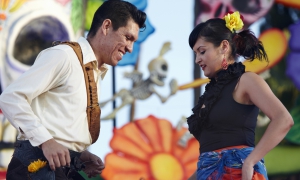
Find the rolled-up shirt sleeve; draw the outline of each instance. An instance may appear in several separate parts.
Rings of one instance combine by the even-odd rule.
[[[30,141],[33,146],[37,146],[48,140],[52,138],[51,134],[48,131],[42,124],[38,116],[36,115],[31,107],[31,104],[34,98],[41,95],[49,90],[57,87],[61,85],[68,74],[70,67],[70,59],[65,51],[53,48],[49,48],[41,52],[36,59],[35,63],[25,72],[16,80],[6,88],[3,92],[0,97],[0,107],[2,111],[5,116],[16,129],[24,136]]]

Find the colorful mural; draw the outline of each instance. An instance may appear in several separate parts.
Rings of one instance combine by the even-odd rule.
[[[269,11],[272,6],[274,2],[274,0],[255,0],[257,1],[249,0],[226,0],[228,1],[216,0],[213,1],[209,0],[199,0],[199,13],[197,16],[196,23],[194,24],[198,24],[207,20],[215,17],[222,18],[230,11],[232,12],[239,11],[244,18],[244,23],[245,27],[248,27],[253,23],[262,17]]]
[[[196,24],[213,17],[223,17],[227,11],[238,11],[244,16],[246,28],[261,19],[265,20],[259,26],[259,39],[263,42],[269,57],[269,63],[257,61],[250,63],[246,61],[242,62],[246,65],[246,70],[258,73],[265,78],[273,91],[292,114],[295,124],[280,145],[270,152],[265,158],[270,179],[291,176],[300,172],[300,133],[300,60],[300,0],[230,0],[226,1],[218,0],[211,1],[207,0],[195,0],[199,5],[199,11],[196,15]],[[50,46],[53,40],[73,40],[82,35],[89,29],[94,11],[103,3],[103,0],[0,0],[0,88],[4,89],[32,65],[36,56],[41,50]],[[121,179],[158,180],[185,180],[195,171],[199,150],[199,144],[189,133],[185,127],[186,123],[181,120],[179,126],[173,127],[168,117],[162,119],[153,113],[145,118],[137,119],[122,126],[112,129],[114,135],[110,141],[111,152],[104,157],[106,168],[101,176],[94,179],[117,180]],[[0,180],[5,179],[5,170],[12,154],[16,132],[0,111]],[[134,53],[125,55],[119,66],[134,65],[138,62],[142,43],[157,30],[168,27],[155,27],[150,23],[151,15],[146,22],[147,28],[139,34],[139,38],[134,47]],[[170,96],[175,97],[184,90],[200,87],[208,83],[208,78],[195,79],[191,82],[177,85],[176,77],[180,74],[167,74],[173,78],[168,89]],[[161,80],[167,75],[159,76],[152,77],[154,69],[166,65],[163,55],[169,50],[172,38],[170,42],[165,44],[165,50],[161,51],[157,58],[164,61],[154,61],[149,64],[150,78],[154,79],[156,85],[165,85]],[[133,79],[139,79],[135,83],[145,81],[141,78],[143,73],[137,70],[124,75]],[[128,0],[142,10],[146,10],[148,4],[147,0]],[[268,119],[257,128],[256,139],[259,140],[268,123]],[[103,119],[112,119],[120,108],[114,109],[111,115]],[[156,92],[162,103],[169,99]],[[267,119],[264,115],[260,113],[260,119]],[[190,100],[194,97],[185,97]]]
[[[196,169],[195,165],[198,159],[199,147],[199,143],[193,138],[188,140],[185,146],[180,145],[180,141],[183,135],[186,133],[187,129],[183,127],[172,127],[171,123],[166,119],[160,119],[152,115],[151,115],[143,119],[139,119],[125,125],[118,129],[114,129],[114,135],[110,143],[112,150],[112,152],[105,157],[106,167],[102,175],[104,179],[113,180],[131,180],[135,179],[144,180],[181,180],[186,179],[194,173]]]
[[[168,74],[168,62],[164,59],[163,55],[171,49],[171,45],[169,41],[163,44],[163,45],[158,56],[154,59],[148,64],[148,68],[150,76],[143,80],[143,73],[136,70],[129,72],[124,72],[124,77],[131,79],[135,86],[131,89],[121,89],[120,91],[113,95],[113,97],[107,100],[100,103],[100,106],[103,107],[109,102],[113,101],[118,98],[121,98],[122,102],[120,106],[116,107],[112,112],[105,116],[100,118],[102,120],[106,120],[115,118],[117,112],[122,108],[127,105],[133,103],[134,99],[144,100],[148,98],[153,94],[157,96],[163,104],[165,102],[176,93],[178,88],[176,79],[172,79],[169,84],[170,88],[170,94],[165,97],[160,94],[156,89],[155,91],[155,86],[164,86],[165,84],[164,80]]]
[[[32,65],[38,53],[45,48],[50,47],[53,41],[58,39],[67,40],[73,40],[74,36],[73,29],[69,19],[69,16],[61,5],[51,0],[44,1],[32,0],[24,1],[22,5],[18,4],[20,8],[16,11],[13,11],[7,15],[7,19],[5,21],[5,25],[1,32],[1,41],[2,49],[0,53],[1,61],[0,71],[1,75],[1,88],[3,89],[25,71]],[[10,1],[13,2],[22,2],[20,1]],[[54,11],[51,9],[57,9]]]
[[[263,17],[262,22],[259,26],[259,39],[263,42],[269,57],[269,63],[262,63],[258,61],[251,63],[246,61],[242,62],[246,65],[246,70],[255,72],[261,75],[270,86],[274,93],[282,102],[290,112],[294,120],[295,124],[282,142],[275,148],[266,155],[265,159],[266,165],[270,179],[285,179],[292,178],[299,179],[300,168],[299,124],[300,126],[299,117],[299,80],[300,64],[298,59],[300,43],[299,39],[300,35],[299,23],[300,13],[299,9],[300,1],[287,1],[283,0],[267,1],[262,0],[258,1],[229,1],[233,4],[228,5],[222,1],[217,0],[212,3],[215,11],[207,13],[205,13],[209,8],[202,6],[199,14],[197,24],[201,19],[201,15],[204,19],[208,13],[210,17],[221,17],[226,8],[230,10],[234,9],[239,11],[247,19],[244,14],[247,7],[250,13],[251,8],[247,6],[238,6],[239,3],[252,3],[253,7],[256,6],[258,12],[265,3],[271,3],[265,8],[269,10],[261,14],[259,18]],[[269,120],[261,113],[258,119],[258,126],[256,130],[256,141],[258,141],[264,132]],[[207,83],[209,79],[203,78],[199,78],[192,82],[179,87],[179,89],[193,88],[201,86]],[[203,1],[200,0],[200,5],[203,5]],[[248,24],[249,27],[254,21]],[[291,163],[293,158],[295,163]]]
[[[270,28],[262,33],[259,37],[259,40],[263,43],[267,53],[268,53],[269,62],[264,62],[257,60],[252,61],[254,62],[244,61],[243,62],[243,63],[246,67],[246,71],[249,71],[254,72],[258,74],[262,73],[276,65],[279,61],[281,61],[283,57],[286,53],[288,44],[287,39],[283,31],[277,28]],[[187,84],[182,85],[178,88],[181,90],[189,88],[193,88],[201,86],[209,82],[210,81],[206,78],[199,78],[201,79],[196,79],[192,82]],[[279,44],[275,47],[274,44]]]
[[[299,35],[300,29],[300,20],[295,23],[289,26],[289,30],[291,34],[291,39],[290,37],[289,43],[290,53],[288,54],[287,61],[287,69],[286,73],[289,78],[291,78],[296,87],[300,90],[300,78],[299,80],[300,74],[300,64],[298,59],[300,59],[300,33]]]

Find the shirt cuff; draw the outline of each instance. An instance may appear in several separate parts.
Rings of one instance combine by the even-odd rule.
[[[32,146],[38,146],[47,141],[48,140],[53,138],[52,136],[45,127],[41,126],[41,127],[35,129],[31,131],[25,133],[25,134],[27,138],[30,142]]]

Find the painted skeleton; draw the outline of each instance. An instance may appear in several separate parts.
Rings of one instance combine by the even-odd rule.
[[[182,147],[186,148],[188,143],[190,139],[194,138],[194,137],[190,132],[188,129],[179,139],[177,142],[178,145]],[[176,128],[177,131],[179,131],[186,126],[187,126],[187,118],[184,116],[182,116],[180,120],[178,122]]]
[[[171,90],[170,94],[166,97],[164,97],[155,90],[155,86],[164,86],[164,79],[166,78],[168,70],[168,65],[163,56],[166,52],[170,50],[170,43],[168,42],[163,44],[163,46],[158,57],[154,59],[149,63],[148,68],[150,73],[150,77],[144,80],[142,78],[143,74],[140,72],[135,70],[135,71],[128,73],[128,72],[124,74],[124,77],[131,79],[134,83],[134,87],[130,90],[126,89],[122,89],[117,93],[110,99],[99,104],[101,107],[105,106],[109,102],[114,100],[119,97],[122,101],[122,104],[118,107],[114,109],[111,113],[100,119],[105,120],[114,118],[117,112],[122,108],[127,105],[132,103],[136,99],[142,100],[146,99],[152,95],[152,94],[156,94],[160,99],[162,103],[166,102],[169,97],[173,95],[177,92],[177,81],[174,79],[171,80],[169,85]]]
[[[248,27],[266,14],[272,6],[274,2],[274,0],[199,0],[199,3],[200,11],[196,20],[196,24],[198,24],[207,20],[216,17],[221,18],[225,17],[223,16],[230,11],[234,12],[235,11],[239,11],[244,17],[244,21],[245,27]]]

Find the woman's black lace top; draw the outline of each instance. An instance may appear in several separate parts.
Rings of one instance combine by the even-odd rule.
[[[215,78],[209,79],[212,81],[206,85],[204,94],[200,97],[197,105],[192,109],[193,113],[190,117],[187,118],[187,121],[189,128],[190,133],[193,134],[196,139],[200,142],[201,133],[205,129],[210,129],[211,124],[209,120],[209,115],[212,108],[221,95],[225,97],[224,92],[222,93],[223,88],[226,87],[228,88],[227,84],[231,83],[230,88],[234,88],[238,80],[245,71],[245,66],[241,62],[237,62],[228,66],[227,70],[222,70],[217,73],[217,81]],[[224,97],[222,97],[222,106],[218,106],[218,110],[214,112],[219,112],[223,110],[223,106],[225,105],[231,106],[233,103],[233,106],[237,106],[234,100],[230,100],[230,98],[233,99],[231,93],[231,97],[227,97],[226,102]],[[229,90],[226,90],[226,96],[230,96]],[[212,129],[218,133],[220,128]],[[237,104],[243,108],[248,108],[241,105]],[[233,117],[236,118],[241,118],[239,117]],[[229,124],[228,122],[225,123]],[[222,123],[225,121],[225,119]],[[236,82],[231,82],[234,81]],[[252,124],[251,127],[252,129]],[[207,141],[209,140],[204,140]]]

